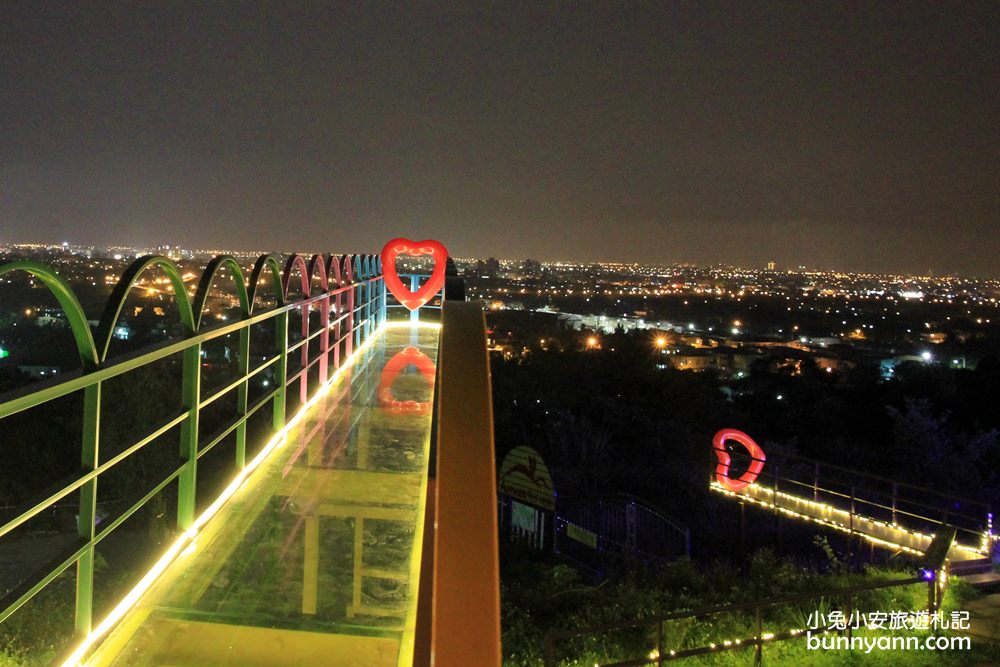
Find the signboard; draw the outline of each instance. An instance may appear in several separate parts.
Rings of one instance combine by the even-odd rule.
[[[574,524],[568,522],[565,524],[566,536],[579,542],[593,549],[597,549],[597,535]]]
[[[526,446],[519,446],[510,451],[505,457],[501,465],[498,487],[500,493],[536,507],[551,511],[555,511],[555,493],[551,477],[546,466],[536,451]]]

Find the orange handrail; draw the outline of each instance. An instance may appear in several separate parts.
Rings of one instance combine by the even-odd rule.
[[[433,496],[434,536],[430,658],[428,664],[446,667],[473,665],[480,667],[501,667],[499,569],[496,500],[496,481],[491,388],[484,315],[480,302],[444,301],[440,345],[437,408],[437,465]]]

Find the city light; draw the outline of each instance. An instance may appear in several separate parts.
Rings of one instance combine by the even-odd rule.
[[[659,337],[655,339],[655,346],[661,349],[665,347],[667,343],[667,339],[663,337]]]
[[[594,336],[587,337],[586,343],[587,347],[592,349],[597,347],[598,343],[598,339]]]

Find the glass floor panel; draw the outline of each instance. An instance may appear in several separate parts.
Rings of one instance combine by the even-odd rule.
[[[392,666],[412,664],[435,373],[439,329],[433,326],[410,325],[385,328],[318,400],[243,485],[96,650],[86,664],[138,667],[158,665],[239,666],[340,665]]]

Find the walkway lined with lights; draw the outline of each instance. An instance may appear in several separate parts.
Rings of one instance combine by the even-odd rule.
[[[236,492],[133,606],[84,664],[138,667],[158,665],[192,666],[369,665],[374,667],[412,664],[430,441],[434,375],[440,330],[434,325],[406,324],[382,330],[313,402]]]
[[[724,488],[714,479],[710,484],[710,489],[738,500],[758,505],[788,517],[816,523],[838,531],[857,535],[877,546],[919,555],[923,554],[932,540],[932,535],[911,530],[899,525],[877,520],[857,512],[853,513],[829,504],[774,490],[761,483],[753,483],[738,491],[732,491]],[[954,542],[948,553],[948,557],[952,562],[983,558],[988,552],[984,536],[984,545],[980,548]]]

